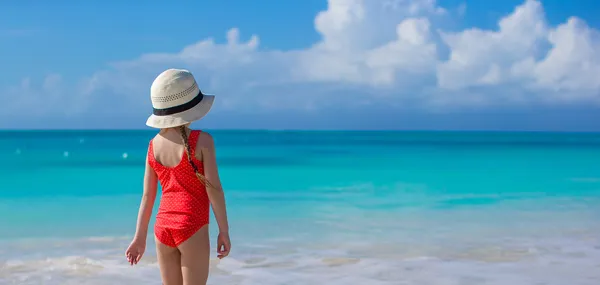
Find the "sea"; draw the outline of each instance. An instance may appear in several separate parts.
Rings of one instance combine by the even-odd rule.
[[[219,170],[227,201],[232,249],[230,256],[221,260],[216,259],[216,222],[211,214],[211,264],[209,284],[264,285],[303,285],[307,284],[364,285],[596,285],[600,284],[600,133],[371,131],[251,131],[215,130],[210,132],[215,140]],[[133,236],[141,197],[145,157],[149,141],[156,132],[143,130],[93,131],[0,131],[0,284],[38,285],[161,284],[155,251],[151,220],[147,251],[141,262],[133,267],[128,264],[124,253]]]

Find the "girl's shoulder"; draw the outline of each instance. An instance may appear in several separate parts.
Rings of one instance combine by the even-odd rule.
[[[197,143],[197,147],[210,149],[214,148],[214,141],[212,135],[205,131],[197,130],[195,130],[199,132],[198,137]]]

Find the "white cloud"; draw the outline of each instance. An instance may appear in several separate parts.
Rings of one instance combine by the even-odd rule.
[[[556,27],[549,26],[541,3],[536,0],[527,0],[510,14],[499,20],[498,29],[486,30],[475,27],[459,31],[448,31],[438,24],[440,20],[462,15],[468,8],[463,5],[456,8],[458,15],[438,6],[434,0],[328,0],[328,9],[317,14],[313,23],[322,40],[304,49],[292,50],[262,50],[258,36],[252,35],[244,40],[237,28],[228,31],[225,43],[217,43],[213,38],[205,39],[185,47],[180,52],[146,54],[130,61],[115,63],[111,69],[100,71],[85,79],[75,95],[80,108],[109,104],[116,101],[127,111],[138,109],[142,112],[147,108],[149,87],[154,77],[165,68],[180,67],[192,69],[204,90],[220,94],[217,109],[287,108],[312,110],[334,106],[363,106],[376,102],[390,105],[406,103],[440,109],[466,105],[478,106],[511,103],[597,102],[600,94],[600,33],[577,18],[571,18]],[[59,90],[63,86],[49,79],[46,89]],[[25,100],[21,105],[34,104]]]
[[[4,104],[0,105],[1,112],[7,114],[12,114],[17,110],[35,110],[36,114],[45,115],[53,112],[58,106],[61,97],[66,97],[64,93],[63,93],[61,76],[57,74],[50,74],[41,83],[32,82],[31,78],[25,78],[17,85],[10,88],[4,92],[3,96],[5,99]]]
[[[553,47],[548,53],[546,57],[535,65],[532,74],[538,86],[548,88],[557,91],[582,91],[581,96],[587,96],[600,90],[600,33],[596,30],[592,29],[579,19],[575,18],[570,18],[567,23],[562,24],[548,34],[548,40],[552,43]]]
[[[532,98],[518,98],[522,100],[545,101],[598,101],[600,93],[600,34],[578,18],[572,17],[568,21],[553,28],[548,26],[541,3],[533,0],[527,0],[524,4],[516,8],[512,14],[500,20],[498,31],[485,31],[476,28],[456,33],[443,33],[444,42],[450,47],[451,53],[449,60],[440,64],[437,73],[440,87],[447,89],[461,89],[485,86],[499,88],[512,84],[511,93],[503,96],[521,97],[526,95]]]
[[[476,28],[454,33],[442,33],[443,42],[450,48],[450,55],[448,60],[439,64],[437,74],[440,88],[457,89],[462,89],[466,87],[484,85],[496,85],[516,79],[511,74],[511,67],[516,63],[526,60],[533,60],[540,51],[540,47],[548,33],[541,4],[535,1],[527,1],[524,5],[517,7],[514,13],[500,20],[498,31],[483,30]]]

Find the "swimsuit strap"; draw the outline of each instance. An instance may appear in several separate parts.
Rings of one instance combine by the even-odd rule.
[[[199,134],[202,132],[199,130],[192,130],[190,133],[188,140],[188,143],[190,147],[191,151],[191,156],[194,157],[195,157],[196,152],[196,148],[199,136]]]
[[[154,145],[153,143],[154,139],[151,139],[149,144],[148,145],[148,161],[153,160],[154,160]]]
[[[155,165],[154,164],[155,159],[153,149],[153,139],[151,139],[149,143],[147,157],[148,161],[151,166]]]

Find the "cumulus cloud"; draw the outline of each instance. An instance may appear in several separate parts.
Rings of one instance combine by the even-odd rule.
[[[534,0],[528,0],[522,5],[517,7],[513,13],[501,19],[497,31],[487,31],[475,28],[455,33],[442,33],[443,42],[450,47],[451,54],[448,60],[439,64],[437,70],[438,86],[443,89],[456,89],[463,90],[469,87],[480,87],[485,86],[498,88],[507,87],[512,92],[504,96],[521,97],[520,100],[549,101],[597,101],[600,90],[600,33],[588,26],[580,19],[573,17],[554,28],[548,26],[541,3]]]
[[[153,78],[164,69],[169,67],[188,68],[195,74],[203,89],[220,95],[216,110],[231,110],[296,109],[308,111],[331,108],[350,108],[374,104],[414,106],[437,109],[500,104],[554,104],[568,102],[596,103],[600,97],[600,33],[575,16],[554,27],[547,22],[542,4],[537,0],[526,0],[509,14],[499,20],[497,28],[486,30],[474,27],[458,31],[448,31],[438,23],[456,16],[432,0],[329,0],[327,9],[315,15],[314,28],[321,36],[320,40],[309,47],[293,50],[268,50],[260,48],[260,38],[256,35],[244,36],[237,27],[227,31],[225,43],[219,43],[212,38],[204,39],[183,48],[178,53],[160,53],[146,54],[129,61],[113,63],[110,69],[99,71],[82,80],[75,93],[60,95],[77,97],[78,111],[119,102],[124,110],[146,112],[148,105],[148,91]],[[58,95],[62,84],[50,82],[45,87]],[[461,4],[456,13],[465,13],[469,8]],[[17,88],[31,89],[27,84]],[[19,105],[33,104],[30,100]]]
[[[443,42],[450,48],[450,56],[448,60],[439,64],[437,73],[438,83],[441,88],[460,89],[471,86],[484,85],[497,85],[515,79],[522,78],[522,74],[512,78],[510,71],[513,65],[522,61],[533,60],[539,54],[541,45],[546,38],[548,33],[541,4],[535,1],[527,1],[524,5],[517,7],[514,13],[500,20],[498,31],[488,31],[475,28],[453,33],[442,32]]]

